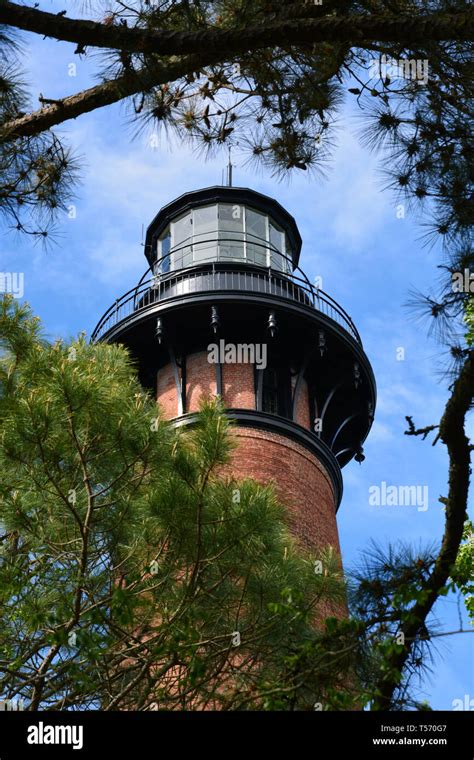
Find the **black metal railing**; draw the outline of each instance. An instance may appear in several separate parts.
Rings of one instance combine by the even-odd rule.
[[[302,276],[293,273],[286,275],[273,270],[254,267],[229,269],[213,265],[191,267],[170,274],[153,276],[146,280],[142,277],[138,284],[115,302],[104,314],[94,330],[91,339],[92,343],[102,339],[110,330],[156,305],[161,303],[195,294],[203,294],[209,292],[243,292],[274,296],[297,302],[309,308],[315,309],[339,324],[362,346],[362,343],[358,332],[350,317],[340,305],[327,294],[312,285],[304,273],[298,269]]]

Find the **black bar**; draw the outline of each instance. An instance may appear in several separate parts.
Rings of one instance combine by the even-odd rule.
[[[333,758],[384,757],[472,759],[472,715],[468,712],[414,712],[392,713],[348,712],[304,712],[299,713],[217,712],[29,712],[0,712],[0,760],[11,760],[25,757],[122,758],[134,758],[186,757],[183,752],[189,752],[188,758],[196,756],[224,758],[228,756],[269,758],[274,750],[275,757],[302,758]],[[71,742],[51,744],[49,739]],[[28,743],[33,740],[43,740],[42,744]]]

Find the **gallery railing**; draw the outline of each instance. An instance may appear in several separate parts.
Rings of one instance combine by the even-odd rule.
[[[292,273],[283,273],[273,269],[253,266],[231,267],[221,262],[209,264],[204,263],[169,273],[153,275],[145,279],[150,270],[146,272],[137,285],[119,298],[104,314],[94,330],[91,340],[96,341],[104,337],[112,328],[160,303],[193,295],[211,292],[242,292],[273,296],[287,299],[317,310],[340,325],[362,346],[360,336],[352,320],[342,307],[329,295],[313,285],[298,266]]]

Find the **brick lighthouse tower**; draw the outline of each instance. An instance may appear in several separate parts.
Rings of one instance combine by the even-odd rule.
[[[111,305],[96,327],[91,339],[123,343],[137,360],[142,384],[154,393],[166,417],[180,424],[192,424],[203,396],[219,395],[235,424],[232,432],[238,440],[230,470],[237,477],[251,477],[265,484],[272,480],[286,507],[292,533],[303,546],[312,550],[331,545],[339,552],[336,513],[342,494],[341,468],[353,458],[363,461],[362,445],[373,421],[376,391],[373,373],[352,320],[330,296],[315,288],[298,266],[302,241],[295,220],[277,201],[253,190],[228,186],[211,187],[186,193],[162,208],[148,227],[144,251],[150,267],[137,285]]]

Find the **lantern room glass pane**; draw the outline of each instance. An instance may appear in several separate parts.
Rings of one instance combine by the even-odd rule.
[[[285,246],[285,254],[287,258],[286,261],[286,273],[291,274],[293,270],[292,260],[293,253],[288,236],[285,232],[284,238]]]
[[[198,207],[193,211],[193,255],[194,263],[197,263],[217,259],[217,205]]]
[[[247,207],[246,212],[246,228],[247,250],[247,259],[249,263],[255,264],[261,266],[268,266],[268,262],[267,227],[268,220],[265,215]]]
[[[219,260],[236,260],[240,261],[244,259],[244,207],[239,204],[219,204]]]
[[[186,241],[191,241],[192,230],[191,217],[191,213],[189,212],[171,223],[172,251],[172,268],[177,269],[192,265],[192,249],[190,244],[186,245]]]
[[[284,241],[284,233],[272,223],[270,223],[270,239],[272,268],[273,268],[279,271],[286,271],[286,263],[283,256],[285,252]],[[279,255],[280,252],[283,255]]]
[[[170,256],[169,256],[171,245],[171,239],[169,227],[164,234],[159,238],[158,245],[158,258],[160,261],[160,273],[168,273],[170,270]]]

